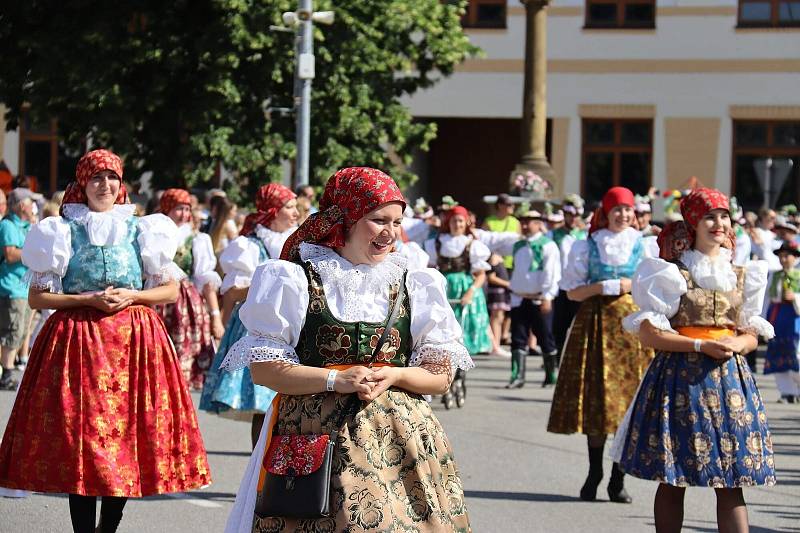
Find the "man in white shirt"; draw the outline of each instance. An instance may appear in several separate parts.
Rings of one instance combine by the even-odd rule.
[[[510,282],[512,294],[511,307],[511,330],[512,344],[511,379],[506,388],[520,388],[525,385],[526,358],[528,354],[528,342],[530,331],[535,335],[542,350],[545,369],[545,379],[542,386],[555,384],[555,368],[557,352],[552,332],[545,317],[552,311],[552,303],[558,292],[558,283],[561,271],[559,250],[554,241],[545,235],[545,228],[542,215],[537,211],[531,210],[524,213],[520,220],[524,238],[516,243],[513,248],[514,268]]]

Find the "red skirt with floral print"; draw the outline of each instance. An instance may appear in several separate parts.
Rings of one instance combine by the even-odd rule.
[[[211,480],[207,459],[192,401],[184,382],[179,362],[161,319],[151,308],[136,305],[112,315],[90,308],[59,310],[49,318],[34,345],[0,448],[0,486],[42,492],[70,493],[83,495],[133,497],[183,491],[209,484]]]

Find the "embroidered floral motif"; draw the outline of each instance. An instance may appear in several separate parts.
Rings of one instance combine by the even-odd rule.
[[[376,362],[390,362],[395,356],[401,344],[400,332],[396,328],[392,328],[390,332],[387,336],[375,359]],[[376,348],[381,336],[385,330],[384,326],[376,329],[370,340],[370,347],[373,351]]]
[[[324,357],[333,359],[340,358],[347,356],[352,345],[350,337],[346,332],[344,328],[340,326],[324,324],[319,328],[316,338],[316,345],[320,354]]]
[[[331,436],[324,434],[320,435],[277,435],[273,436],[268,450],[264,458],[264,466],[271,474],[302,476],[311,474],[320,468]]]

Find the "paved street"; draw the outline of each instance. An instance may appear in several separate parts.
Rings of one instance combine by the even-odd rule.
[[[455,449],[464,482],[473,527],[476,532],[638,532],[652,530],[652,500],[656,484],[627,478],[634,504],[584,503],[576,497],[587,467],[584,437],[548,435],[545,429],[553,389],[538,388],[542,377],[538,359],[529,358],[529,367],[534,367],[529,388],[510,392],[502,388],[508,373],[508,361],[482,356],[477,358],[478,368],[468,374],[469,397],[464,409],[447,411],[437,402],[436,411],[447,431]],[[221,532],[249,454],[249,425],[200,413],[200,419],[215,482],[207,489],[184,495],[158,497],[129,502],[120,532]],[[753,532],[800,531],[800,405],[775,404],[777,395],[771,378],[758,375],[774,434],[779,486],[767,489],[758,488],[745,490]],[[57,532],[70,530],[67,502],[63,496],[36,495],[20,500],[0,498],[0,532]],[[685,531],[716,532],[713,490],[691,488],[687,494]],[[7,420],[14,394],[3,391],[0,395],[0,420]],[[610,472],[610,460],[606,461],[606,473]]]

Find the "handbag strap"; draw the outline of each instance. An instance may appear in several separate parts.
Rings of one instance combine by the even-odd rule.
[[[402,303],[405,297],[405,274],[400,282],[400,286],[384,330],[379,338],[378,342],[373,351],[372,360],[376,358],[382,348],[398,317]],[[348,399],[334,427],[335,428],[331,433],[332,436],[338,432],[338,428],[342,426],[347,418],[351,413],[355,414],[361,402],[357,394],[353,393]]]

